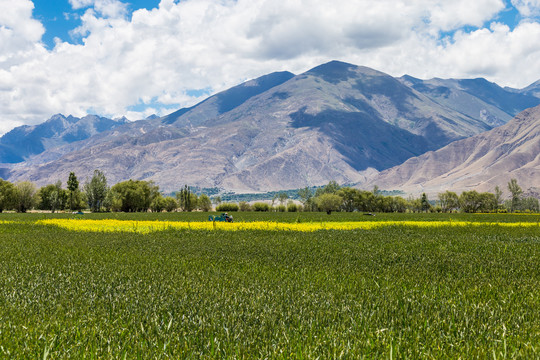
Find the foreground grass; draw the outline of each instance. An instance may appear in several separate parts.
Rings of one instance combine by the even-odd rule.
[[[312,233],[251,231],[231,232],[181,230],[149,234],[72,232],[54,227],[33,224],[44,215],[24,217],[14,215],[4,218],[28,223],[0,224],[0,358],[271,358],[540,358],[540,236],[538,228],[505,228],[483,227],[445,228],[387,227],[370,230],[322,231]],[[148,214],[126,216],[121,218],[155,220]],[[507,215],[497,217],[497,221],[524,221]],[[465,220],[482,221],[483,217],[469,216]],[[308,215],[300,221],[315,221]],[[486,221],[493,221],[493,216],[486,215]]]

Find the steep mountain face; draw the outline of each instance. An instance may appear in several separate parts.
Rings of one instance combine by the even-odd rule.
[[[488,125],[494,127],[502,125],[506,123],[521,111],[528,108],[536,106],[540,104],[540,97],[526,91],[519,91],[511,89],[504,89],[499,86],[484,79],[466,79],[462,80],[450,79],[442,79],[420,80],[407,75],[400,78],[401,82],[407,85],[429,97],[435,102],[471,117],[480,119]]]
[[[41,124],[33,126],[24,126],[18,127],[3,135],[0,139],[0,163],[19,163],[32,156],[43,152],[48,149],[75,142],[89,138],[97,134],[114,128],[127,122],[125,118],[113,120],[107,118],[90,115],[80,118],[70,116],[66,117],[58,113],[45,122]]]
[[[364,182],[378,172],[400,164],[408,159],[442,147],[456,140],[479,134],[494,127],[483,114],[494,114],[504,120],[510,107],[501,109],[502,100],[493,101],[495,105],[482,98],[465,91],[465,84],[454,92],[486,111],[467,111],[449,101],[445,102],[430,92],[416,90],[412,83],[413,78],[397,79],[372,69],[335,61],[317,67],[303,74],[295,76],[288,72],[275,73],[250,81],[213,96],[193,107],[180,110],[162,118],[155,118],[124,124],[86,139],[52,148],[20,164],[14,165],[4,172],[11,181],[30,180],[40,185],[66,178],[72,170],[82,179],[91,176],[94,169],[102,169],[111,183],[132,179],[154,180],[164,192],[176,191],[184,184],[240,191],[267,191],[325,184],[330,180],[346,183]],[[518,93],[510,103],[517,108],[531,98]]]
[[[540,97],[540,80],[539,80],[518,92],[520,92],[522,94],[528,95],[536,97]]]
[[[469,138],[454,142],[443,148],[408,160],[401,165],[384,171],[369,182],[367,186],[375,184],[384,189],[400,189],[413,193],[425,192],[434,195],[445,190],[464,191],[468,190],[491,191],[498,185],[504,191],[507,183],[514,177],[528,194],[540,194],[540,106],[523,111],[507,124],[484,133]]]

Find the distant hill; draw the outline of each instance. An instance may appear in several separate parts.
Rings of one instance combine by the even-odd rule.
[[[441,149],[412,158],[400,165],[384,171],[371,181],[367,186],[375,184],[384,189],[401,189],[411,193],[419,193],[424,192],[434,195],[448,189],[461,192],[466,190],[493,191],[498,184],[502,190],[507,192],[506,185],[512,178],[516,178],[524,190],[531,195],[540,195],[540,106],[524,111],[505,125],[492,130],[469,138],[454,142]]]
[[[126,123],[81,140],[49,148],[19,164],[8,166],[3,172],[11,181],[30,180],[40,185],[66,178],[71,170],[82,178],[89,177],[94,169],[102,169],[111,183],[132,179],[154,180],[166,192],[175,191],[185,184],[206,188],[220,188],[239,192],[272,191],[322,185],[333,179],[341,183],[363,183],[379,172],[403,163],[408,159],[442,147],[454,141],[477,135],[509,120],[514,113],[531,104],[540,105],[540,99],[524,94],[508,91],[484,80],[446,80],[439,86],[439,80],[423,81],[411,77],[395,78],[370,68],[333,61],[299,75],[283,72],[273,73],[247,82],[215,95],[192,107],[179,110],[167,116]]]
[[[93,115],[89,115],[82,118],[70,116],[66,117],[59,114],[53,116],[48,120],[41,124],[33,126],[22,126],[14,129],[0,137],[0,163],[17,163],[22,162],[34,155],[39,154],[49,149],[89,138],[104,131],[110,130],[127,122],[125,118],[114,120]]]
[[[407,75],[400,78],[403,83],[428,96],[433,100],[442,105],[446,106],[471,117],[479,118],[487,124],[494,127],[499,126],[506,123],[516,115],[523,110],[538,105],[538,100],[540,92],[535,95],[533,91],[509,89],[505,89],[482,78],[476,79],[442,79],[420,80]]]

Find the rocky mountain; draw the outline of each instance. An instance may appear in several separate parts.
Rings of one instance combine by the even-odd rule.
[[[538,81],[519,91],[521,94],[532,95],[530,96],[540,97],[540,80],[538,80]]]
[[[162,118],[153,118],[124,124],[82,140],[51,148],[21,163],[5,168],[4,173],[11,181],[30,180],[40,185],[66,178],[71,170],[83,179],[97,169],[103,170],[111,183],[129,179],[153,180],[166,192],[174,191],[184,184],[240,191],[262,191],[286,189],[325,184],[330,180],[346,183],[364,182],[378,172],[400,164],[408,159],[442,147],[454,141],[482,133],[511,118],[511,113],[532,103],[540,105],[540,99],[510,92],[507,100],[503,95],[506,90],[485,81],[472,84],[448,81],[449,100],[432,89],[434,85],[411,77],[396,78],[369,68],[333,61],[296,76],[287,72],[274,73],[252,80],[211,97],[195,106],[180,110]],[[452,96],[459,96],[461,102],[451,102]]]
[[[0,163],[17,163],[22,162],[34,155],[40,154],[49,149],[89,138],[97,134],[114,128],[127,122],[127,119],[123,118],[114,120],[93,115],[89,115],[82,118],[70,116],[66,117],[60,114],[53,116],[48,120],[41,124],[33,126],[22,126],[14,129],[0,137]]]
[[[476,79],[441,79],[421,80],[406,75],[399,79],[403,83],[424,94],[440,104],[472,117],[481,119],[490,126],[495,127],[506,123],[516,115],[523,110],[538,105],[538,98],[540,98],[540,91],[534,93],[534,84],[522,90],[503,88],[482,78]]]
[[[411,158],[402,164],[382,172],[365,186],[376,184],[383,189],[400,189],[410,193],[418,194],[424,192],[435,195],[448,189],[460,192],[469,190],[486,191],[493,191],[497,185],[504,191],[509,180],[515,177],[527,194],[540,194],[540,106],[537,107],[525,110],[508,123],[492,130],[469,138],[454,142],[434,152],[429,152],[418,157]]]

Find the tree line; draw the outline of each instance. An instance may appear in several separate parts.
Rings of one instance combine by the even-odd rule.
[[[385,196],[376,186],[372,191],[368,191],[340,185],[333,181],[315,190],[308,187],[298,190],[297,194],[301,204],[291,201],[287,192],[276,193],[270,203],[258,202],[253,204],[243,201],[236,203],[222,203],[220,196],[209,197],[205,194],[197,195],[187,184],[172,196],[164,196],[159,190],[159,186],[151,181],[135,180],[124,181],[109,187],[104,172],[95,170],[91,179],[87,179],[82,186],[75,174],[71,172],[67,180],[67,186],[64,190],[61,181],[38,188],[32,183],[25,181],[14,184],[8,181],[0,179],[0,211],[9,210],[24,212],[33,209],[56,211],[79,211],[87,209],[93,212],[134,212],[191,211],[195,210],[210,211],[215,207],[216,211],[277,211],[281,212],[312,211],[323,211],[329,214],[335,211],[384,212],[493,212],[540,211],[539,200],[533,197],[523,197],[523,191],[514,178],[507,185],[510,196],[508,200],[503,200],[503,191],[497,186],[493,192],[464,191],[459,196],[456,192],[446,191],[438,194],[437,200],[429,200],[425,193],[420,198],[393,196]]]
[[[314,192],[308,188],[299,190],[299,195],[305,209],[312,211],[325,211],[329,214],[333,211],[343,211],[350,212],[354,211],[369,212],[463,212],[467,213],[488,212],[540,212],[539,199],[532,197],[524,197],[523,192],[516,179],[512,179],[507,185],[510,196],[508,200],[503,200],[503,191],[496,185],[494,193],[487,192],[465,191],[459,195],[455,192],[447,191],[438,194],[437,200],[430,201],[424,192],[420,198],[410,197],[406,199],[399,196],[383,196],[376,186],[371,192],[349,187],[341,187],[335,182],[330,182],[327,186],[318,189]]]

